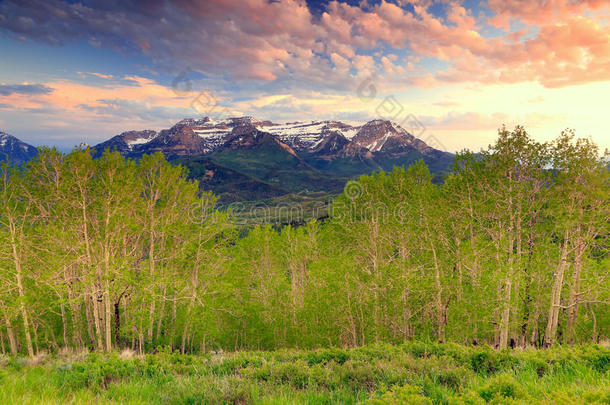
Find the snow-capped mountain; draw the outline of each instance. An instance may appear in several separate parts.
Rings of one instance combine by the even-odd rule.
[[[276,136],[297,150],[310,150],[315,148],[328,136],[335,132],[339,133],[348,140],[352,138],[356,135],[358,128],[338,121],[312,121],[310,122],[296,122],[281,124],[276,124],[261,126],[261,130],[268,132]]]
[[[427,145],[421,140],[415,137],[397,124],[390,121],[380,120],[374,120],[367,123],[361,127],[356,135],[352,140],[352,144],[370,151],[371,152],[400,152],[409,149],[416,150],[422,154],[426,154],[432,151],[432,148]]]
[[[0,131],[0,161],[8,160],[13,163],[20,164],[25,162],[37,155],[37,150],[35,147],[28,144],[9,134]]]
[[[215,151],[232,138],[235,128],[246,126],[255,128],[259,131],[272,135],[297,153],[310,153],[328,156],[332,155],[353,156],[361,154],[382,153],[400,153],[410,150],[414,150],[425,155],[436,151],[394,122],[382,120],[374,120],[361,125],[353,125],[337,121],[324,120],[320,121],[277,123],[259,120],[249,116],[228,118],[223,120],[215,121],[207,117],[200,119],[185,119],[175,124],[172,128],[155,133],[154,131],[131,131],[123,133],[94,147],[99,151],[112,147],[126,156],[137,156],[148,153],[161,152],[170,158],[199,155]]]

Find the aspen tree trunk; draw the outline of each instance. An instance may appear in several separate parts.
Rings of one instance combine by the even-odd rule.
[[[68,290],[67,296],[68,296],[69,305],[71,316],[72,332],[72,336],[73,344],[78,348],[82,347],[83,343],[80,330],[80,312],[79,308],[74,301],[72,286],[68,279],[67,271],[64,267],[64,281],[67,286]]]
[[[167,335],[172,339],[170,340],[172,348],[174,348],[175,340],[177,336],[176,322],[177,314],[177,292],[176,279],[174,276],[172,283],[172,288],[173,296],[171,308],[171,317],[169,320],[169,324],[167,328]]]
[[[167,286],[165,285],[164,284],[162,296],[161,306],[158,312],[159,314],[157,322],[156,334],[155,335],[157,339],[160,339],[162,326],[165,313],[167,294]]]
[[[39,352],[38,341],[39,341],[38,336],[38,325],[37,327],[34,323],[32,327],[34,336],[33,342],[35,351],[35,353],[37,353]]]
[[[105,310],[105,344],[106,342],[105,350],[109,352],[112,350],[112,329],[111,325],[112,315],[112,306],[110,296],[110,291],[109,282],[107,278],[108,274],[104,282],[105,286],[104,296]]]
[[[22,316],[27,352],[30,357],[34,357],[34,351],[30,332],[29,317],[24,303],[25,295],[22,277],[21,259],[18,253],[16,237],[16,229],[11,217],[9,220],[9,225],[11,237],[11,243],[13,258],[15,269],[15,275],[19,297],[21,301],[19,307]]]
[[[508,269],[506,278],[504,284],[504,291],[503,308],[501,317],[499,347],[500,350],[507,348],[508,344],[508,338],[510,327],[510,311],[514,266],[514,246],[515,240],[514,236],[515,230],[515,216],[513,210],[512,184],[509,188],[508,208],[509,212],[508,246]],[[509,182],[512,182],[512,171],[509,175]]]
[[[504,301],[502,314],[501,319],[501,324],[499,340],[499,349],[507,348],[508,344],[508,340],[510,317],[510,305],[512,286],[512,281],[511,277],[507,277],[505,281],[504,288]]]
[[[569,343],[573,344],[575,340],[575,328],[578,315],[578,308],[579,302],[578,302],[583,262],[583,258],[586,247],[586,244],[580,236],[577,240],[574,258],[574,268],[572,276],[572,281],[570,287],[568,305],[567,334]]]
[[[182,334],[181,347],[181,353],[184,354],[185,352],[185,348],[187,336],[190,324],[190,316],[192,308],[194,304],[195,298],[194,294],[188,307],[183,330]]]
[[[545,333],[544,344],[546,347],[550,347],[554,343],[556,335],[558,323],[558,318],[561,300],[561,290],[563,286],[563,280],[566,268],[568,264],[568,258],[569,232],[566,228],[564,232],[564,238],[562,246],[561,260],[553,276],[553,280],[549,310],[549,314]]]
[[[351,291],[348,290],[347,299],[348,309],[348,313],[349,329],[351,333],[352,340],[351,343],[352,347],[356,347],[357,345],[357,329],[355,319],[352,308],[351,301]]]
[[[11,323],[5,308],[4,310],[4,318],[7,331],[7,336],[9,341],[9,345],[11,353],[13,356],[17,355],[18,351],[17,341],[16,340],[14,330]]]
[[[470,185],[468,185],[468,194],[469,214],[470,218],[469,225],[470,240],[471,248],[473,255],[472,274],[473,280],[475,285],[478,285],[479,279],[478,257],[478,253],[476,248],[474,228],[475,218],[473,203],[472,201]]]
[[[155,252],[154,229],[154,215],[151,207],[150,220],[150,228],[149,232],[150,236],[149,247],[149,268],[151,280],[151,283],[154,287],[155,263]],[[152,343],[154,327],[154,320],[155,308],[156,304],[154,296],[151,296],[151,302],[149,308],[149,322],[147,334],[147,339]]]
[[[199,264],[201,256],[201,244],[202,236],[201,231],[198,234],[197,249],[193,266],[193,271],[191,277],[191,298],[189,304],[187,308],[187,313],[185,319],[184,327],[182,332],[181,349],[181,353],[184,353],[186,349],[186,344],[188,329],[191,324],[191,312],[194,307],[197,295],[197,289],[199,285],[199,279],[198,274]]]
[[[139,345],[139,354],[143,354],[144,350],[144,334],[143,327],[144,329],[143,323],[141,318],[140,318],[138,335]]]
[[[436,303],[437,313],[437,334],[439,343],[443,343],[445,339],[444,334],[444,328],[445,312],[442,300],[442,288],[440,270],[436,249],[430,237],[429,228],[428,229],[428,238],[431,248],[433,255],[433,260],[435,272]]]
[[[85,312],[87,323],[87,329],[89,340],[91,344],[96,344],[96,337],[94,331],[94,326],[92,302],[92,297],[87,288],[84,296],[85,304]]]
[[[379,249],[378,244],[379,230],[379,226],[377,222],[373,220],[373,229],[372,236],[369,232],[370,241],[373,247],[373,251],[371,255],[372,262],[374,283],[373,290],[373,315],[374,337],[375,341],[378,341],[378,333],[381,323],[379,317],[380,310],[379,307],[379,290],[380,286],[379,267]],[[364,321],[361,325],[365,325]]]
[[[67,330],[68,328],[66,316],[65,306],[62,301],[60,305],[60,309],[62,322],[63,342],[64,347],[67,348],[69,344],[67,334]]]
[[[494,308],[493,313],[494,319],[497,319],[501,314],[500,309],[501,309],[499,304],[501,303],[503,298],[502,293],[503,288],[501,283],[497,283],[496,293],[498,305]],[[494,347],[499,349],[500,341],[501,327],[501,323],[496,320],[494,323]],[[500,251],[499,240],[496,243],[496,261],[499,268],[502,264],[500,256]]]
[[[94,322],[95,332],[97,347],[100,351],[104,349],[103,338],[101,328],[102,328],[101,321],[101,315],[98,301],[98,297],[96,297],[97,293],[92,292],[90,295],[91,302],[93,310],[93,318]]]
[[[104,318],[105,350],[109,352],[112,350],[112,330],[111,325],[112,315],[112,307],[110,293],[110,286],[109,282],[110,272],[110,250],[108,238],[110,215],[110,211],[107,209],[106,222],[106,233],[104,245],[104,292],[103,290]]]
[[[593,307],[591,304],[587,304],[587,308],[589,309],[593,321],[592,332],[592,343],[596,344],[597,343],[598,343],[597,322],[597,318],[593,309]]]
[[[527,332],[531,325],[531,313],[532,315],[531,307],[533,300],[531,289],[532,280],[533,264],[532,265],[534,242],[533,229],[535,220],[530,222],[530,231],[528,234],[527,244],[528,248],[527,254],[528,254],[526,266],[524,270],[525,280],[524,297],[522,301],[523,307],[523,314],[521,328],[520,340],[519,344],[524,348],[527,344]]]
[[[79,187],[81,198],[81,212],[83,223],[83,234],[85,241],[85,245],[87,264],[87,269],[90,273],[93,268],[93,264],[90,238],[88,230],[88,225],[87,206],[85,194],[83,187],[79,183]],[[103,349],[103,345],[100,321],[100,316],[97,302],[96,293],[94,290],[94,284],[89,286],[89,298],[91,302],[93,313],[92,313],[95,330],[96,343],[99,350]]]

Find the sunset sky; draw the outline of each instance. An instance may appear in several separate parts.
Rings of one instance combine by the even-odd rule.
[[[235,0],[121,1],[0,0],[0,129],[34,145],[56,145],[65,150],[82,142],[94,144],[126,130],[167,128],[184,117],[213,116],[218,118],[243,115],[280,122],[300,120],[331,119],[360,122],[378,118],[391,119],[409,128],[415,118],[424,127],[423,140],[432,135],[450,152],[465,148],[477,150],[493,142],[498,126],[523,124],[537,140],[550,140],[566,127],[574,128],[579,136],[590,136],[603,148],[610,148],[610,3],[606,0],[368,1]]]

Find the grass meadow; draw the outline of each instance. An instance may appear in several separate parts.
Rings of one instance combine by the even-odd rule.
[[[281,350],[270,352],[243,352],[194,355],[175,353],[160,348],[155,354],[139,355],[130,351],[108,354],[66,351],[53,355],[43,354],[30,358],[0,356],[0,403],[53,404],[125,403],[132,404],[300,404],[530,404],[610,404],[610,348],[597,345],[569,346],[539,350],[535,349],[496,351],[488,347],[470,347],[453,344],[411,343],[400,345],[371,345],[353,349]]]

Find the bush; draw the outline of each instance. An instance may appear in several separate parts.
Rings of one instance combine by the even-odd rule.
[[[304,356],[309,365],[312,365],[322,363],[328,363],[329,361],[333,361],[339,364],[344,364],[350,357],[346,350],[335,348],[320,350],[309,352]]]
[[[495,373],[499,369],[499,365],[495,353],[481,351],[473,354],[470,359],[470,363],[473,371],[477,373],[486,375]]]
[[[514,399],[523,399],[525,396],[518,384],[512,376],[507,374],[503,374],[493,378],[491,381],[478,391],[480,396],[488,402],[495,399],[509,398]]]

